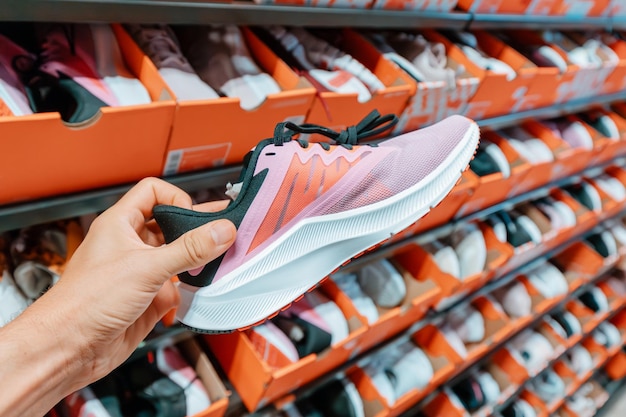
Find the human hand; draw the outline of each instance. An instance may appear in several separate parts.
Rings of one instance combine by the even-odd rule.
[[[43,360],[58,359],[62,380],[54,389],[62,397],[106,375],[126,359],[160,319],[178,303],[178,293],[170,278],[178,273],[204,265],[225,252],[234,241],[236,232],[234,225],[228,220],[215,221],[187,233],[166,246],[156,223],[151,218],[153,207],[158,204],[167,204],[192,209],[191,198],[183,191],[164,181],[152,178],[141,181],[121,199],[93,222],[85,238],[68,263],[59,282],[12,323],[0,330],[0,337],[15,339],[21,351],[34,343],[45,347]],[[214,211],[224,208],[225,201],[195,206],[195,210]],[[4,375],[0,370],[0,380],[11,381],[11,375]],[[0,361],[6,352],[0,348]],[[28,343],[18,343],[23,336]],[[54,405],[57,399],[48,406]]]

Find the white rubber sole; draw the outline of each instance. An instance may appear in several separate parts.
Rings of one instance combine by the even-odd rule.
[[[407,190],[383,201],[358,209],[335,214],[306,219],[268,247],[261,253],[215,283],[205,287],[196,287],[182,283],[178,284],[181,300],[177,316],[183,324],[198,331],[213,332],[223,332],[248,327],[265,319],[291,303],[344,263],[411,225],[443,200],[459,179],[475,152],[479,139],[479,128],[473,123],[455,149],[439,167],[419,183]]]

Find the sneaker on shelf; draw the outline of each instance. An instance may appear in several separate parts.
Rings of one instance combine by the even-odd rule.
[[[593,179],[595,184],[603,191],[607,194],[614,200],[620,202],[624,201],[626,198],[626,188],[622,182],[617,178],[607,174],[604,174],[600,176]]]
[[[585,181],[581,181],[580,183],[569,186],[563,188],[567,193],[590,211],[601,212],[602,210],[602,201],[600,196],[596,189],[592,185]]]
[[[513,283],[495,291],[494,295],[508,315],[515,318],[519,318],[529,316],[532,310],[532,300],[524,284],[516,279]]]
[[[354,145],[343,142],[344,136],[326,129],[303,127],[288,123],[277,126],[275,138],[260,142],[246,159],[240,179],[241,190],[224,210],[213,213],[198,212],[171,206],[158,206],[152,211],[167,241],[171,242],[189,230],[221,218],[231,219],[238,229],[238,237],[233,245],[223,256],[203,267],[179,274],[181,303],[177,311],[182,324],[200,331],[228,331],[249,326],[264,320],[312,288],[341,265],[407,227],[424,215],[450,191],[468,164],[476,148],[479,134],[476,124],[462,116],[453,116],[433,126],[371,145]],[[393,125],[379,126],[393,120],[372,114],[347,134],[352,140],[377,135]],[[321,131],[337,139],[339,145],[291,140],[292,134]]]
[[[209,85],[200,79],[189,62],[183,55],[175,34],[169,26],[164,24],[126,24],[125,28],[145,53],[157,67],[160,74],[176,96],[179,101],[212,99],[221,97]]]
[[[474,223],[469,223],[453,232],[450,238],[455,252],[459,260],[460,270],[460,278],[464,279],[483,272],[485,268],[487,260],[487,249],[485,240],[481,229]]]
[[[367,35],[372,42],[387,59],[393,62],[418,82],[437,82],[442,81],[446,83],[447,88],[454,88],[456,84],[456,72],[448,66],[445,44],[427,41],[421,34],[399,33],[371,33]]]
[[[554,119],[543,121],[542,123],[551,130],[554,135],[563,140],[573,148],[581,148],[587,150],[591,150],[594,146],[594,142],[589,132],[581,122],[577,121],[573,121],[573,122],[563,118]]]
[[[33,113],[28,101],[27,94],[21,79],[19,68],[20,57],[27,57],[27,62],[34,61],[35,57],[20,46],[8,38],[0,34],[0,101],[4,103],[13,115],[17,116],[28,115]]]
[[[563,329],[565,333],[567,338],[571,337],[575,335],[582,335],[582,327],[580,321],[570,312],[565,310],[565,311],[558,312],[553,314],[552,317],[559,325]]]
[[[316,389],[305,397],[296,400],[296,407],[302,417],[365,417],[363,401],[355,385],[348,380],[336,378]]]
[[[385,259],[380,259],[364,266],[357,272],[358,282],[363,290],[374,302],[377,305],[384,308],[392,308],[397,306],[403,301],[406,296],[406,285],[401,274],[389,260]]]
[[[300,359],[313,353],[319,353],[347,338],[349,334],[348,322],[339,307],[318,290],[304,294],[304,298],[295,303],[288,309],[282,312],[273,319],[274,324],[283,331],[295,346]]]
[[[593,249],[603,257],[607,258],[618,255],[618,246],[614,236],[613,236],[609,231],[605,230],[601,232],[595,233],[590,235],[585,238],[585,242],[589,244]]]
[[[234,25],[212,26],[207,25],[201,26],[193,26],[175,27],[174,31],[179,40],[184,55],[201,79],[215,90],[229,97],[238,97],[242,108],[246,110],[254,109],[263,103],[268,95],[280,93],[281,89],[275,80],[268,74],[262,71],[251,56],[240,29]]]
[[[123,417],[124,413],[122,406],[123,403],[121,395],[123,391],[116,376],[112,375],[108,375],[103,378],[80,390],[71,394],[63,400],[68,410],[68,417]]]
[[[578,298],[587,308],[591,310],[595,313],[608,312],[610,309],[609,303],[607,298],[603,291],[600,288],[593,286],[578,296]]]
[[[592,334],[595,341],[599,344],[603,346],[608,349],[618,345],[622,345],[622,335],[618,329],[612,323],[608,322],[601,322]]]
[[[564,363],[573,371],[579,376],[583,375],[590,371],[594,366],[593,359],[591,355],[587,349],[583,346],[579,344],[574,346],[566,352],[563,358]]]
[[[435,262],[440,270],[456,278],[461,278],[461,268],[459,258],[454,249],[438,240],[435,240],[421,246],[424,250],[432,255]]]
[[[450,312],[446,317],[446,324],[452,327],[464,343],[477,343],[482,341],[485,337],[485,321],[483,315],[473,307],[468,305],[469,306],[460,306],[453,309]]]
[[[177,348],[173,346],[157,348],[153,355],[147,355],[122,365],[119,369],[119,378],[124,380],[124,385],[130,389],[132,396],[121,405],[125,415],[145,415],[141,413],[151,412],[156,417],[182,417],[196,414],[208,408],[211,403],[209,395],[192,366],[186,362]]]
[[[618,141],[621,137],[620,131],[616,124],[610,116],[606,114],[599,112],[588,112],[586,113],[582,113],[578,115],[579,117],[603,136],[610,139]]]
[[[503,129],[497,132],[502,136],[505,137],[514,149],[526,160],[532,164],[548,163],[554,161],[554,155],[552,151],[544,141],[532,135],[520,126],[516,126],[509,128]]]
[[[549,298],[561,296],[567,294],[569,291],[569,285],[562,271],[553,264],[549,262],[545,262],[545,263],[537,267],[527,274],[531,282],[538,287],[543,288],[542,292],[545,295],[550,294]]]
[[[519,362],[532,374],[544,368],[554,355],[554,348],[545,336],[533,330],[526,330],[517,336],[509,343],[512,349],[512,353],[517,357]]]
[[[280,368],[292,363],[297,362],[300,358],[299,354],[294,344],[289,337],[270,320],[248,330],[247,334],[250,341],[264,361],[273,367]]]
[[[465,409],[470,413],[474,413],[486,404],[486,399],[478,381],[473,376],[468,376],[451,387],[452,392],[456,395]]]
[[[331,276],[331,278],[345,294],[349,297],[359,314],[366,318],[369,324],[373,324],[378,320],[379,316],[378,310],[372,298],[365,294],[358,281],[357,274],[353,273],[336,273]]]
[[[504,179],[510,177],[511,173],[511,168],[506,156],[498,146],[492,143],[482,141],[474,158],[470,163],[471,170],[478,176],[484,176],[496,173],[501,173]]]
[[[495,405],[498,401],[500,397],[501,393],[500,387],[498,383],[495,379],[489,372],[483,370],[479,370],[473,373],[476,381],[477,381],[484,396],[486,405]]]
[[[279,26],[273,26],[266,31],[271,38],[270,45],[277,49],[279,56],[284,57],[286,62],[323,90],[344,93],[356,93],[358,102],[365,102],[371,99],[372,93],[385,88],[384,84],[369,70],[351,56],[342,51],[303,28],[293,28],[289,29]]]
[[[565,203],[549,196],[538,200],[534,204],[540,211],[550,219],[551,227],[556,230],[559,230],[575,226],[577,223],[577,218],[575,212]]]
[[[518,398],[512,403],[502,411],[502,417],[537,417],[537,414],[534,408],[526,401],[524,399]]]
[[[560,377],[560,376],[550,369],[550,370],[543,372],[531,381],[530,385],[535,393],[548,404],[549,404],[558,399],[564,397],[565,393],[565,383]]]

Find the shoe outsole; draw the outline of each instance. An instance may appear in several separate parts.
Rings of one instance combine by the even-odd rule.
[[[216,334],[230,334],[239,331],[245,331],[262,324],[276,317],[279,313],[288,309],[295,303],[302,299],[305,294],[314,290],[324,283],[329,277],[353,261],[368,253],[375,251],[394,237],[398,233],[391,234],[385,239],[376,244],[369,247],[347,260],[314,285],[305,291],[305,293],[299,296],[291,302],[262,319],[249,325],[227,330],[214,330],[204,329],[188,325],[181,321],[180,324],[184,327],[196,333],[209,335]],[[450,186],[445,188],[441,194],[437,198],[433,204],[429,205],[425,213],[415,221],[404,228],[404,230],[414,225],[442,202],[456,185],[460,183],[463,173],[469,169],[469,162],[475,158],[480,140],[480,132],[477,126],[478,134],[478,139],[472,155],[470,159],[463,169],[459,170],[456,180]]]

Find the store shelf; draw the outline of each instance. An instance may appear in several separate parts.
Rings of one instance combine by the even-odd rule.
[[[464,28],[470,19],[470,15],[463,13],[436,13],[382,10],[368,10],[267,5],[256,5],[252,1],[226,2],[222,3],[205,1],[117,0],[15,0],[3,5],[0,11],[0,20],[9,21],[43,21],[153,23],[158,22],[174,24],[208,24],[212,23],[246,25],[286,25],[326,27],[377,27],[392,28],[429,27]]]
[[[0,232],[21,228],[32,225],[104,211],[114,203],[134,185],[128,184],[49,198],[11,205],[0,206]],[[241,170],[240,165],[190,174],[185,174],[164,179],[188,192],[224,186],[230,181],[236,181]]]
[[[80,193],[59,196],[9,205],[0,206],[0,232],[26,227],[32,225],[103,211],[114,203],[126,192],[131,188],[132,184],[118,186],[92,190]],[[496,129],[514,125],[525,120],[555,117],[566,114],[579,112],[597,105],[621,101],[626,101],[626,92],[570,101],[569,102],[532,110],[480,120],[478,124],[483,128]],[[235,181],[238,177],[242,166],[237,165],[165,178],[169,182],[176,185],[188,192],[203,190],[216,187],[220,188],[230,181]],[[530,198],[520,196],[489,208],[493,212],[504,209],[518,203],[519,199]],[[535,191],[537,199],[547,191],[543,188]],[[474,216],[483,216],[484,212],[474,213]],[[552,189],[560,184],[553,184]]]
[[[495,14],[477,14],[458,12],[443,13],[400,10],[392,10],[310,7],[275,5],[257,5],[253,1],[217,2],[194,0],[183,1],[169,0],[5,0],[0,10],[0,21],[52,21],[75,22],[109,22],[190,24],[229,23],[241,25],[286,25],[328,27],[342,27],[348,25],[352,27],[385,28],[444,27],[448,29],[477,28],[497,28],[508,27],[525,28],[580,29],[626,27],[626,19],[613,19],[608,17],[507,15]]]

